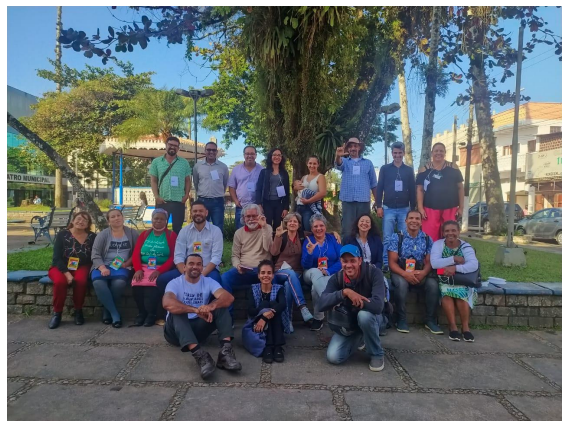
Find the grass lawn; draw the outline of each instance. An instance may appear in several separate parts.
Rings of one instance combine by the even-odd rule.
[[[44,211],[48,212],[52,209],[50,207],[43,205],[29,205],[31,206],[19,207],[8,207],[7,210],[9,212],[19,212]]]
[[[505,267],[494,264],[495,254],[500,245],[494,243],[477,240],[469,238],[468,241],[476,250],[477,257],[481,264],[481,272],[484,280],[491,276],[503,278],[508,281],[519,282],[562,282],[562,255],[553,253],[549,253],[530,249],[526,250],[527,268],[511,267]]]

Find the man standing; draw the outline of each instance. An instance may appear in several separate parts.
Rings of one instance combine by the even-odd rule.
[[[223,230],[224,214],[224,195],[227,187],[229,176],[228,166],[217,159],[217,144],[213,142],[208,142],[205,147],[206,155],[206,159],[200,162],[194,167],[193,174],[194,185],[198,199],[204,203],[209,213],[207,220],[211,221],[214,225]]]
[[[437,323],[436,313],[440,294],[438,281],[434,278],[429,276],[431,271],[430,254],[433,243],[432,238],[421,230],[422,218],[420,211],[408,211],[406,219],[406,229],[397,234],[393,234],[388,244],[389,266],[391,273],[391,279],[395,289],[393,294],[396,306],[396,328],[399,332],[408,333],[409,329],[406,318],[406,300],[409,287],[420,288],[425,291],[425,299],[426,309],[425,326],[432,334],[443,334]]]
[[[185,204],[189,197],[191,186],[191,168],[186,160],[177,156],[180,146],[180,142],[178,138],[171,136],[166,141],[166,154],[153,160],[150,167],[149,173],[151,177],[151,186],[157,208],[161,208],[169,212],[172,219],[172,230],[178,234],[182,226],[184,220]]]
[[[272,241],[272,230],[271,226],[267,225],[266,218],[261,213],[261,208],[255,204],[248,204],[243,207],[242,221],[245,226],[235,232],[233,241],[231,261],[233,267],[222,275],[222,287],[230,293],[233,293],[233,288],[236,287],[250,285],[259,282],[257,270],[257,266],[262,260],[271,259],[270,248]],[[229,310],[233,315],[233,306],[230,306]]]
[[[252,146],[246,146],[243,151],[244,157],[244,162],[234,167],[229,178],[228,186],[230,195],[236,206],[235,217],[236,230],[242,227],[241,219],[242,206],[251,203],[255,202],[255,196],[256,184],[260,173],[263,168],[261,165],[256,163],[256,149]]]
[[[393,158],[393,162],[385,165],[380,168],[376,197],[378,217],[383,218],[383,242],[384,246],[383,259],[383,271],[388,271],[388,253],[387,246],[393,234],[396,223],[400,232],[405,228],[405,221],[408,211],[415,209],[416,203],[416,193],[414,172],[412,168],[403,163],[403,159],[405,151],[404,143],[396,142],[391,145],[391,150]]]
[[[188,255],[193,254],[198,254],[202,257],[204,265],[202,275],[213,279],[221,285],[222,280],[218,267],[222,260],[223,250],[223,238],[222,231],[216,226],[206,220],[208,211],[202,201],[195,201],[192,205],[191,210],[192,222],[181,230],[176,241],[174,256],[174,263],[176,268],[159,276],[157,280],[157,285],[161,288],[165,288],[170,281],[184,274],[184,262]]]
[[[384,276],[380,270],[363,261],[360,253],[360,249],[354,245],[346,245],[340,250],[342,270],[334,274],[329,280],[325,289],[320,298],[318,307],[320,311],[328,311],[328,322],[331,329],[334,333],[327,350],[327,360],[333,364],[340,364],[346,361],[364,339],[365,349],[371,357],[369,369],[375,372],[383,370],[384,366],[384,352],[381,345],[379,333],[384,324],[382,313],[384,307],[385,291]]]
[[[343,240],[350,235],[351,229],[357,217],[361,214],[370,212],[370,197],[375,195],[375,189],[377,185],[377,180],[373,164],[370,160],[361,158],[364,148],[364,143],[360,142],[357,138],[350,138],[344,147],[337,148],[335,162],[336,168],[342,172],[340,192],[340,199],[342,202],[342,236]],[[347,152],[349,156],[346,159]]]
[[[169,282],[163,300],[163,306],[168,312],[166,323],[164,327],[164,337],[170,344],[182,347],[181,352],[191,352],[201,370],[201,375],[204,380],[215,371],[215,367],[235,371],[241,370],[242,366],[236,359],[232,346],[233,332],[231,318],[227,308],[233,301],[234,297],[226,291],[214,280],[203,276],[202,271],[203,265],[201,256],[197,254],[190,254],[185,261],[185,274]],[[218,338],[221,349],[215,364],[210,354],[200,346],[214,330],[218,330]],[[208,302],[213,295],[213,302]]]

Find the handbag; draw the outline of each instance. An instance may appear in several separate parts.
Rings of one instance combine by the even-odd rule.
[[[117,270],[110,268],[109,269],[111,273],[107,276],[102,275],[100,270],[96,269],[92,270],[91,277],[92,281],[99,280],[110,280],[114,279],[119,278],[129,279],[131,273],[129,269],[124,268],[120,268]]]
[[[255,332],[254,329],[257,317],[256,318],[250,319],[246,322],[242,329],[242,343],[245,349],[249,352],[256,357],[260,357],[265,349],[266,343],[266,337],[265,332]]]
[[[480,265],[477,270],[473,272],[469,273],[462,273],[456,272],[454,276],[450,276],[450,281],[451,279],[453,285],[459,285],[468,287],[473,288],[480,288],[482,285],[481,280]]]

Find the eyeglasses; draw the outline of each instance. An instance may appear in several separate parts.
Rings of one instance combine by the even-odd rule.
[[[167,144],[168,149],[169,148],[172,148],[179,149],[179,145]]]
[[[256,156],[256,153],[245,153],[244,156]]]
[[[217,149],[206,149],[207,152],[217,152]]]
[[[245,215],[244,218],[247,219],[254,219],[259,217],[259,215]]]

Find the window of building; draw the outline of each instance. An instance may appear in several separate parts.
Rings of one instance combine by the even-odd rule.
[[[530,140],[532,141],[528,141],[528,146],[527,144],[528,151],[529,153],[534,152],[536,152],[536,140]]]
[[[558,133],[562,131],[562,127],[560,126],[550,126],[550,131],[551,135],[553,133]]]
[[[507,156],[512,155],[512,145],[508,145],[510,146],[503,146],[503,156]]]

